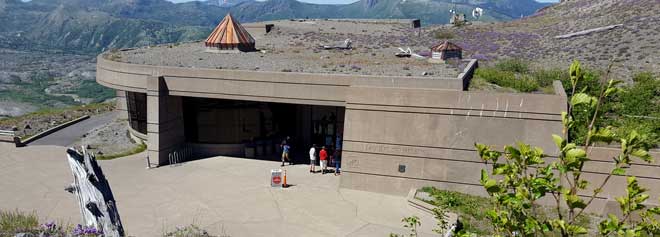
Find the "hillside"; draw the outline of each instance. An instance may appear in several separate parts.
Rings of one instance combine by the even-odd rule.
[[[566,68],[572,60],[578,59],[597,69],[604,70],[611,60],[615,60],[613,70],[619,78],[628,79],[632,77],[632,73],[643,71],[660,72],[660,16],[656,14],[660,11],[660,4],[655,0],[603,0],[599,1],[585,0],[571,0],[545,8],[532,16],[508,22],[481,24],[476,24],[460,28],[436,26],[429,30],[452,36],[451,40],[463,46],[468,56],[488,60],[511,57],[528,60],[544,67],[555,67]],[[610,30],[564,39],[557,39],[555,36],[622,23],[622,26]],[[434,33],[428,34],[426,40],[433,40]]]
[[[116,3],[121,1],[87,0],[69,0],[59,1],[37,0],[24,3],[17,0],[1,0],[6,2],[0,8],[4,13],[0,15],[0,43],[0,47],[4,48],[26,50],[42,50],[92,54],[109,48],[142,45],[191,40],[203,37],[209,28],[183,24],[176,24],[156,19],[147,19],[147,15],[139,13],[146,10],[138,7],[130,7],[131,1],[125,1],[120,4]],[[179,12],[163,11],[173,15],[165,16],[170,19]],[[149,4],[156,8],[168,7],[154,4]],[[136,15],[132,18],[124,17],[124,15]],[[196,12],[184,12],[193,16]],[[150,1],[150,2],[169,3],[164,1]]]
[[[456,0],[454,5],[451,0],[365,0],[345,5],[324,5],[304,3],[293,0],[243,1],[219,7],[216,2],[191,2],[176,4],[163,0],[36,0],[25,2],[18,0],[0,0],[0,47],[13,49],[46,50],[93,54],[112,48],[123,48],[173,42],[196,40],[203,38],[226,12],[232,12],[241,22],[251,22],[277,19],[304,18],[420,18],[424,24],[447,23],[449,19],[449,9],[454,8],[468,15],[476,6],[486,9],[482,21],[495,21],[510,20],[521,15],[529,15],[545,5],[531,0]]]

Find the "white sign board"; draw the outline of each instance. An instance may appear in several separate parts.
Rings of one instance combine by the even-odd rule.
[[[282,174],[282,170],[280,169],[272,169],[271,172],[271,177],[270,181],[271,183],[271,187],[282,187],[283,179]]]

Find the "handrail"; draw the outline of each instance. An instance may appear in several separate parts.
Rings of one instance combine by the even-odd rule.
[[[0,130],[0,136],[11,136],[11,137],[15,136],[15,131],[11,130]]]

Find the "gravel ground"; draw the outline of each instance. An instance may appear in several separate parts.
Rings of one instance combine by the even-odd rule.
[[[456,78],[459,74],[457,66],[429,63],[426,59],[406,58],[398,58],[393,55],[399,51],[398,47],[406,48],[410,47],[414,52],[429,51],[429,48],[440,41],[436,40],[422,42],[408,40],[416,37],[416,32],[410,28],[410,24],[358,21],[313,20],[303,22],[287,21],[264,22],[276,24],[274,30],[267,34],[259,33],[252,34],[256,41],[258,52],[242,53],[215,53],[207,52],[203,42],[197,42],[156,46],[109,53],[106,58],[124,62],[140,64],[200,68],[234,69],[245,70],[295,72],[330,73],[367,75],[409,76],[436,78]],[[324,50],[319,48],[320,45],[339,45],[346,39],[352,39],[353,50]]]
[[[116,154],[132,150],[139,145],[129,137],[126,120],[115,119],[111,122],[101,127],[95,129],[85,134],[80,140],[72,145],[78,147],[84,145],[89,145],[90,149],[89,150],[98,154],[100,152],[104,155],[109,155]]]

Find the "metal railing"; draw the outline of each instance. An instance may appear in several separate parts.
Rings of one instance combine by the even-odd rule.
[[[170,165],[174,165],[182,163],[188,161],[192,159],[194,155],[193,149],[190,145],[186,144],[176,148],[170,152],[168,154],[168,160]]]
[[[11,138],[15,137],[15,131],[9,130],[0,130],[0,136],[9,137],[13,137]]]
[[[0,130],[0,142],[14,143],[17,147],[21,146],[21,140],[20,138],[16,136],[15,131],[9,130]]]

